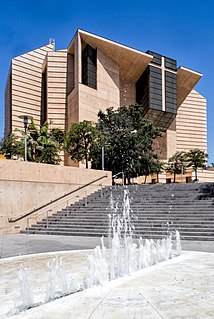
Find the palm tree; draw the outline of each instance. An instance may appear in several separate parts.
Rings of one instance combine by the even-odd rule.
[[[162,162],[157,158],[156,157],[153,161],[152,166],[152,173],[155,174],[156,174],[157,179],[157,183],[159,183],[159,174],[162,173],[165,167],[163,162]]]
[[[0,141],[0,154],[6,155],[4,156],[8,159],[14,158],[12,157],[16,156],[20,156],[23,154],[24,150],[24,145],[20,144],[19,139],[16,135],[12,133],[6,136],[2,139]]]
[[[51,122],[45,122],[41,127],[37,127],[33,121],[28,125],[27,136],[28,161],[51,164],[59,164],[61,160],[59,153],[61,149],[62,151],[64,139],[65,133],[61,130],[57,128],[50,129]],[[24,133],[22,130],[21,132],[24,138]]]
[[[168,162],[168,166],[166,168],[166,172],[168,172],[174,175],[174,184],[176,181],[176,175],[179,174],[183,174],[185,173],[186,165],[186,158],[187,154],[183,151],[179,151],[181,152],[176,152],[173,156],[169,158]]]
[[[207,153],[199,149],[191,149],[187,154],[187,159],[189,163],[188,162],[188,167],[192,167],[195,173],[195,181],[199,180],[198,179],[198,177],[197,172],[198,168],[203,168],[206,166],[208,155]]]

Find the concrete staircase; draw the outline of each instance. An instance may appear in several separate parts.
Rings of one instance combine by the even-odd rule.
[[[204,184],[196,183],[194,184],[168,184],[146,185],[132,185],[127,187],[129,191],[131,203],[131,221],[135,228],[134,233],[134,237],[151,238],[162,238],[172,231],[179,230],[182,239],[189,240],[214,240],[214,184],[208,183]],[[87,205],[85,199],[68,207],[31,227],[25,231],[31,234],[41,234],[79,236],[108,236],[109,232],[109,219],[108,215],[111,214],[110,203],[110,197],[111,191],[115,202],[118,202],[120,213],[122,210],[122,205],[124,188],[122,186],[112,187],[108,187],[91,195],[87,199]]]

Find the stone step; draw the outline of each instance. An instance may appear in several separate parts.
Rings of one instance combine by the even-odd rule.
[[[149,236],[155,238],[161,238],[166,235],[168,228],[179,229],[182,238],[196,240],[214,240],[214,184],[184,184],[127,186],[130,195],[131,217],[132,222],[135,227],[135,237],[143,236],[145,238]],[[87,206],[85,206],[85,199],[80,200],[73,205],[66,207],[61,211],[44,220],[33,227],[29,232],[48,234],[52,234],[74,236],[108,236],[108,229],[109,219],[108,215],[112,213],[110,209],[110,197],[112,191],[115,202],[118,202],[119,208],[118,213],[122,214],[121,202],[123,201],[123,187],[106,187],[102,191],[98,191],[91,195],[87,199]],[[205,190],[208,189],[208,194]]]
[[[179,216],[203,216],[205,215],[210,216],[214,216],[214,214],[213,210],[208,210],[208,209],[203,211],[189,210],[188,209],[182,210],[173,209],[167,208],[162,210],[152,209],[148,210],[148,209],[139,208],[132,211],[130,211],[130,216],[143,216],[148,215],[155,216],[153,215],[166,216],[170,215]],[[72,211],[62,211],[54,214],[50,216],[81,216],[98,216],[96,217],[103,216],[111,216],[115,215],[115,212],[109,211],[105,209],[101,210],[96,210],[96,211],[92,209],[90,210],[86,210],[80,209],[82,210]],[[117,215],[123,215],[123,211],[121,210],[116,212]]]
[[[141,218],[131,220],[131,222],[134,222],[140,224],[151,222],[155,223],[155,222],[159,223],[163,222],[167,222],[171,221],[175,223],[193,223],[197,222],[210,224],[213,225],[214,219],[214,217],[206,218],[199,218],[195,219],[187,218],[179,218],[181,217],[175,218],[168,218],[156,217],[154,218],[150,217],[146,217],[139,219]],[[106,219],[93,217],[89,218],[70,218],[64,217],[66,218],[58,219],[49,219],[48,222],[56,222],[54,221],[62,222],[66,221],[70,223],[74,222],[78,223],[81,222],[85,223],[86,219],[91,223],[98,222],[102,222],[109,223],[109,219],[107,217]],[[47,222],[44,218],[43,222]]]
[[[163,209],[171,207],[177,209],[183,209],[188,208],[186,209],[192,208],[197,209],[206,208],[214,211],[214,202],[212,203],[188,203],[190,204],[184,203],[173,203],[169,202],[171,203],[158,203],[158,209]],[[64,211],[68,210],[73,211],[81,209],[87,210],[90,209],[98,210],[105,209],[111,210],[110,205],[106,205],[103,203],[99,205],[97,204],[88,204],[87,206],[83,205],[73,206],[69,206],[65,208],[63,208],[63,212]],[[140,208],[145,208],[152,209],[156,208],[157,209],[155,204],[153,203],[150,202],[146,203],[130,203],[131,207],[132,210]],[[121,203],[118,207],[118,209],[122,210],[122,206]]]
[[[100,237],[103,236],[108,237],[108,232],[104,232],[103,230],[97,230],[92,232],[87,230],[88,229],[82,230],[77,229],[73,230],[69,230],[71,231],[60,229],[57,230],[49,228],[44,230],[32,229],[30,229],[29,232],[25,231],[25,233],[36,234],[45,234],[58,235],[73,236],[77,235],[82,236],[96,236]],[[180,232],[181,238],[182,239],[190,238],[194,238],[196,240],[206,240],[204,239],[211,240],[208,238],[210,238],[214,239],[214,232],[205,233],[197,232],[198,233],[191,232],[185,231],[187,232]],[[142,233],[137,231],[134,235],[135,238],[139,237],[146,238],[162,238],[167,236],[167,231],[159,231],[154,232],[150,231],[146,231]]]
[[[214,218],[214,214],[212,213],[205,213],[201,214],[192,212],[191,214],[185,213],[180,214],[175,212],[167,212],[167,211],[162,213],[154,212],[136,212],[132,214],[131,213],[131,218],[142,218],[144,219],[148,217],[149,218],[155,218],[153,217],[161,218],[159,217],[168,218],[179,218],[191,218],[189,219],[196,218]],[[64,214],[52,215],[54,216],[47,218],[50,220],[55,218],[58,217],[59,219],[64,217],[69,218],[109,218],[109,217],[108,213],[104,212],[96,213],[98,214],[80,212],[78,215],[78,213]]]
[[[66,227],[69,227],[70,225],[74,226],[78,226],[95,227],[104,226],[108,228],[109,227],[109,223],[107,221],[105,222],[101,220],[101,221],[97,222],[91,221],[83,222],[85,221],[73,221],[67,222],[69,221],[47,221],[39,222],[35,225],[32,225],[32,227],[38,226],[43,227],[47,227],[47,225],[62,225]],[[170,221],[170,225],[174,227],[187,228],[187,227],[196,228],[202,228],[213,229],[214,227],[214,222],[212,223],[207,224],[207,221],[202,222],[198,223],[194,223],[194,222],[190,224],[189,222],[183,223],[185,222],[178,222],[174,221],[172,224]],[[131,224],[135,226],[135,228],[142,227],[150,227],[154,228],[159,227],[166,227],[168,221],[166,220],[162,222],[162,223],[158,221],[154,222],[155,221],[150,221],[149,223],[145,221],[141,224],[142,223],[134,222]]]
[[[214,235],[214,230],[211,228],[207,228],[199,227],[201,228],[189,227],[178,227],[173,225],[173,227],[167,227],[167,225],[163,226],[151,227],[141,226],[137,227],[137,225],[133,231],[135,234],[139,233],[152,232],[156,233],[157,232],[165,232],[171,229],[177,229],[182,234],[189,232],[187,233],[193,233],[197,232],[197,234],[204,233],[205,235],[212,234]],[[103,232],[107,233],[111,230],[110,229],[104,225],[95,226],[91,225],[61,225],[54,225],[50,224],[52,225],[46,225],[46,227],[42,225],[33,225],[29,230],[38,229],[61,230],[65,231],[76,230],[83,231],[83,232],[89,229],[92,231],[102,230]]]
[[[173,203],[168,204],[168,203],[164,205],[162,204],[159,205],[158,203],[155,205],[150,203],[146,204],[134,204],[130,203],[131,210],[134,211],[137,209],[162,210],[174,209],[179,211],[180,210],[188,209],[189,210],[198,210],[199,212],[200,208],[202,211],[209,210],[214,212],[214,203],[212,203],[208,205],[198,203],[198,205],[194,204],[187,204],[183,203],[178,205]],[[92,210],[97,211],[101,210],[101,211],[105,210],[111,212],[112,210],[110,206],[104,205],[92,205],[87,205],[87,206],[67,207],[64,208],[63,211],[74,211],[85,210],[83,211]],[[116,204],[117,210],[122,211],[123,209],[122,205],[121,204],[117,205]],[[115,205],[113,210],[113,212],[115,209]]]
[[[194,200],[186,201],[181,200],[175,201],[160,200],[155,201],[149,200],[134,201],[130,201],[130,204],[133,206],[141,206],[143,205],[148,206],[152,206],[158,203],[161,206],[167,206],[171,205],[184,206],[192,205],[190,206],[198,206],[195,204],[198,204],[200,206],[208,206],[213,207],[214,205],[214,199],[213,201],[205,200],[204,201],[193,199]],[[109,201],[103,202],[105,201],[102,201],[98,202],[88,202],[86,206],[85,203],[85,202],[82,204],[76,203],[75,205],[69,206],[67,207],[73,208],[88,207],[92,207],[94,208],[102,206],[103,207],[110,207]],[[117,201],[113,204],[115,205],[116,204],[120,206],[122,206],[122,202],[121,201]]]

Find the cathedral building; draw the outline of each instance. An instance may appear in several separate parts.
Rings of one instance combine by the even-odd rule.
[[[52,39],[49,44],[25,53],[12,59],[7,81],[5,93],[5,134],[12,132],[17,128],[23,129],[23,120],[20,116],[27,115],[32,116],[36,125],[41,125],[47,120],[52,121],[52,126],[64,130],[68,130],[72,123],[88,120],[96,122],[99,110],[105,111],[109,107],[117,108],[121,106],[138,103],[144,105],[144,117],[151,121],[164,132],[155,142],[156,150],[162,160],[166,160],[177,151],[186,151],[193,148],[198,148],[207,152],[206,99],[194,89],[202,74],[182,66],[178,67],[176,60],[152,51],[143,52],[82,30],[77,31],[67,49],[56,50],[54,41]],[[64,165],[72,165],[65,154]]]

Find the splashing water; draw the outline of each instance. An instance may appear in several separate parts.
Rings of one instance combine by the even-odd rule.
[[[101,245],[96,247],[88,257],[86,266],[85,277],[83,287],[80,286],[73,278],[69,281],[66,274],[63,263],[62,258],[56,257],[47,263],[48,269],[48,282],[45,301],[40,304],[48,302],[60,297],[82,290],[82,288],[89,288],[96,285],[104,285],[106,282],[131,273],[140,269],[154,265],[162,261],[165,261],[173,257],[172,246],[173,248],[172,233],[167,237],[156,241],[149,239],[145,239],[133,240],[134,226],[132,222],[133,217],[130,203],[130,199],[128,190],[124,189],[122,208],[114,201],[112,193],[110,197],[109,230],[109,234],[111,234],[110,249],[105,248],[103,236],[101,239]],[[38,305],[34,303],[32,289],[27,269],[21,266],[18,276],[22,298],[22,304],[18,311],[25,310]],[[181,255],[180,233],[176,230],[175,234],[176,238],[176,255]]]
[[[180,234],[176,229],[176,233],[175,231],[176,235],[176,247],[177,255],[181,255],[182,251],[181,245]]]
[[[22,298],[22,304],[21,308],[24,310],[28,309],[32,307],[34,303],[33,300],[33,296],[31,284],[29,278],[28,270],[21,265],[20,269],[18,273],[18,278],[20,285],[21,294]]]
[[[55,257],[52,261],[47,263],[48,269],[49,267],[47,292],[45,302],[48,302],[57,298],[68,295],[68,294],[76,292],[79,288],[77,283],[72,279],[70,285],[64,268],[63,262],[62,259],[63,258]]]
[[[118,209],[118,205],[114,202],[112,193],[110,197],[110,206],[112,214],[109,219],[110,223],[110,231],[108,232],[112,234],[110,249],[107,252],[102,238],[101,247],[97,245],[92,254],[88,256],[87,263],[87,269],[85,279],[85,287],[91,287],[98,284],[103,284],[108,281],[131,273],[140,269],[154,265],[162,261],[166,261],[173,257],[173,253],[172,249],[173,245],[172,236],[172,232],[165,238],[155,241],[152,239],[145,239],[144,241],[141,237],[138,241],[133,241],[133,236],[134,226],[131,220],[131,211],[129,193],[127,189],[124,189],[123,204],[122,215]],[[178,231],[176,231],[176,249],[177,255],[181,254],[180,236]]]

